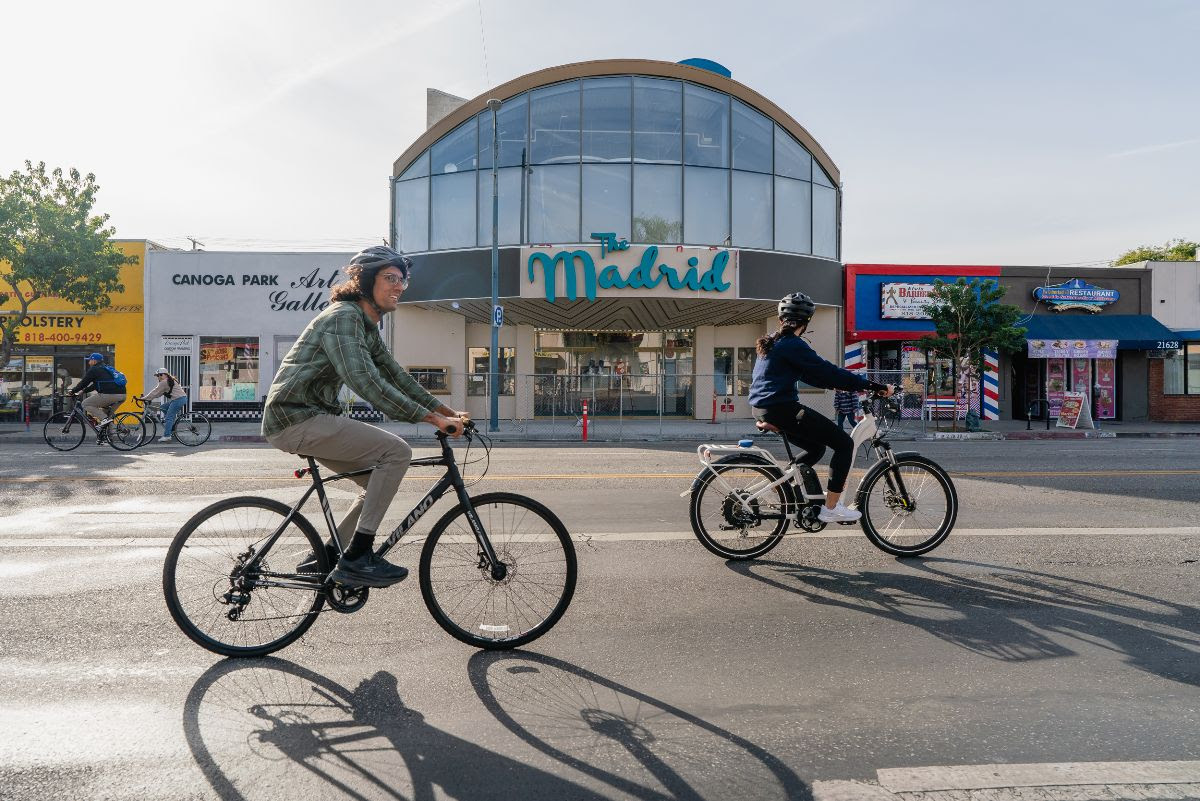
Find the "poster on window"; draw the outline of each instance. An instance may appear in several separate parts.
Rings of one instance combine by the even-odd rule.
[[[1057,417],[1067,388],[1066,359],[1046,359],[1047,376],[1046,381],[1046,395],[1051,417]]]
[[[201,401],[224,401],[251,402],[256,400],[258,380],[259,347],[257,338],[243,337],[201,337],[199,345],[200,356],[199,373],[200,386],[196,398]]]
[[[1097,359],[1095,363],[1096,375],[1096,391],[1095,416],[1099,419],[1115,419],[1116,395],[1115,359]]]
[[[1071,390],[1077,392],[1090,392],[1091,388],[1091,379],[1090,360],[1086,359],[1071,359]]]

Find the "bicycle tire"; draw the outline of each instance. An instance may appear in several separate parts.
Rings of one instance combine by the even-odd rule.
[[[434,525],[423,546],[419,566],[420,587],[425,604],[437,623],[453,637],[472,646],[488,650],[503,650],[526,644],[548,632],[564,614],[573,596],[577,578],[577,564],[575,551],[566,528],[553,512],[535,500],[511,493],[487,493],[470,499],[498,557],[509,567],[508,575],[497,582],[486,568],[479,568],[482,560],[475,537],[461,505],[450,510]],[[525,595],[546,590],[547,599],[531,599]],[[475,591],[485,588],[481,598]],[[469,604],[460,619],[464,603]]]
[[[229,657],[258,657],[277,651],[301,637],[313,624],[325,601],[324,587],[314,582],[310,590],[263,587],[243,589],[248,599],[241,609],[253,609],[252,614],[268,614],[266,618],[231,619],[225,609],[233,609],[226,596],[235,591],[231,577],[242,553],[271,534],[292,510],[280,501],[259,497],[235,497],[214,503],[194,515],[176,535],[169,547],[163,569],[163,592],[173,620],[190,639],[210,651]],[[290,571],[311,552],[316,554],[321,575],[330,569],[324,546],[313,525],[299,513],[271,549],[279,552],[280,568]],[[186,562],[211,562],[199,565],[204,576],[181,585],[181,559],[193,544],[197,549],[195,557],[188,554]],[[272,573],[264,557],[265,567],[252,578],[261,580],[263,573],[287,578],[295,573]],[[286,621],[277,627],[240,625],[275,621]],[[221,632],[208,632],[205,627],[223,627]],[[282,604],[276,605],[276,596],[282,597]],[[242,532],[230,536],[236,528]]]
[[[143,422],[145,433],[141,444],[144,445],[157,439],[158,434],[157,427],[157,421],[153,415],[143,412],[139,414]]]
[[[68,412],[59,412],[54,414],[45,422],[43,436],[49,446],[56,450],[66,452],[78,448],[86,437],[87,427],[76,415]]]
[[[775,547],[785,534],[790,522],[785,516],[776,520],[759,520],[758,524],[775,523],[770,530],[752,538],[748,537],[749,521],[737,518],[734,494],[715,484],[718,474],[728,484],[730,479],[744,482],[746,486],[733,487],[734,493],[744,490],[763,480],[770,482],[778,481],[783,475],[778,466],[766,462],[739,460],[731,463],[718,463],[700,473],[694,481],[689,506],[689,516],[693,532],[706,549],[718,556],[732,560],[744,560],[762,556]],[[793,506],[792,493],[781,484],[765,495],[770,513],[785,513]],[[706,499],[723,492],[708,508],[704,506]],[[762,510],[762,499],[751,502],[755,509]],[[732,476],[735,471],[745,472],[745,476]],[[739,522],[747,523],[739,528],[731,528]]]
[[[862,514],[860,525],[869,540],[878,548],[888,554],[904,557],[922,555],[937,547],[948,537],[955,524],[958,508],[958,502],[956,490],[948,474],[933,461],[915,454],[898,455],[895,468],[888,462],[881,462],[872,468],[864,478],[857,494],[857,508]],[[898,509],[894,491],[888,485],[886,478],[893,470],[901,471],[906,491],[913,496],[914,508],[909,510]],[[921,510],[920,496],[931,490],[930,479],[935,483],[945,504],[945,511],[938,511],[935,505],[933,515],[919,518],[915,517]],[[935,524],[929,529],[918,531],[915,525],[906,529],[904,520],[931,520]],[[935,492],[926,499],[926,504],[937,504]],[[891,513],[888,524],[881,527],[887,510]],[[915,541],[900,540],[899,537],[916,538]]]
[[[107,440],[111,447],[119,451],[130,451],[139,447],[145,442],[145,428],[144,423],[140,416],[131,412],[124,412],[116,414],[106,430]]]
[[[193,412],[188,412],[177,417],[173,431],[173,437],[182,444],[189,447],[196,447],[207,441],[211,435],[211,424],[207,417],[199,413]]]

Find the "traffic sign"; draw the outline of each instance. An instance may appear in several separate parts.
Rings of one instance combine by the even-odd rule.
[[[503,325],[503,306],[499,305],[493,306],[493,325],[498,328]]]

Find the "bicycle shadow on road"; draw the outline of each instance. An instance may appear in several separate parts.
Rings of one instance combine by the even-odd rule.
[[[767,560],[727,562],[729,569],[818,604],[857,611],[916,627],[946,642],[984,656],[1009,663],[1078,656],[1074,646],[1098,647],[1123,655],[1127,664],[1154,675],[1187,685],[1200,686],[1200,665],[1194,655],[1200,644],[1200,608],[1096,583],[1027,569],[961,560],[929,557],[896,561],[918,572],[877,570],[847,571]]]
[[[265,797],[376,799],[428,799],[446,796],[457,799],[530,799],[598,801],[603,797],[573,782],[487,749],[428,724],[424,716],[401,700],[395,675],[381,670],[351,690],[316,672],[282,659],[271,657],[254,660],[226,660],[215,664],[200,677],[185,700],[183,732],[195,762],[218,797],[230,801]]]
[[[482,703],[504,727],[528,744],[562,764],[599,781],[621,794],[650,801],[717,799],[812,799],[810,787],[779,759],[760,746],[688,712],[561,659],[523,651],[477,652],[468,662],[468,676]]]

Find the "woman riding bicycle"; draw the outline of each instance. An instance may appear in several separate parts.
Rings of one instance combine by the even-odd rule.
[[[161,443],[172,442],[175,420],[187,404],[187,396],[177,379],[164,368],[160,367],[155,371],[154,376],[158,382],[155,388],[141,396],[140,400],[146,402],[160,396],[164,398],[163,410],[165,414],[165,422],[164,435],[157,440]]]
[[[833,450],[825,504],[818,515],[822,522],[853,522],[861,517],[861,512],[846,508],[840,500],[853,458],[853,440],[829,419],[798,401],[798,380],[820,388],[876,392],[885,397],[892,394],[891,388],[871,381],[822,359],[800,336],[804,333],[815,311],[815,304],[809,296],[797,292],[786,296],[778,303],[779,331],[757,341],[758,359],[754,367],[748,400],[757,419],[776,428],[793,444],[806,452],[798,459],[811,467],[820,460],[827,447]]]

